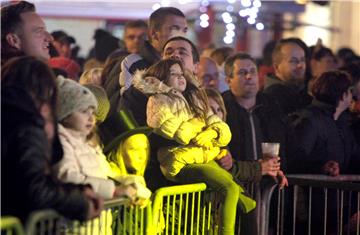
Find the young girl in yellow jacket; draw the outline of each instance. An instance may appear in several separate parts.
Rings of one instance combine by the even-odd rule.
[[[141,83],[150,96],[147,105],[147,122],[149,126],[153,128],[155,133],[160,135],[168,139],[174,140],[178,143],[173,146],[163,147],[158,150],[157,156],[160,163],[160,167],[165,177],[176,182],[185,183],[190,183],[205,182],[209,187],[218,192],[223,196],[223,205],[221,215],[221,234],[225,235],[234,235],[234,230],[237,204],[239,203],[243,211],[246,213],[254,209],[256,205],[255,201],[243,194],[244,190],[237,184],[233,180],[231,174],[212,161],[219,156],[220,148],[227,145],[231,138],[231,134],[229,126],[209,110],[205,92],[198,88],[195,81],[192,76],[185,74],[181,62],[173,59],[167,60],[163,60],[152,66],[141,76],[135,77],[134,83]]]

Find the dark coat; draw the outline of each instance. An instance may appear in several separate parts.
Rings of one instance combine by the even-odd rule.
[[[51,208],[68,217],[74,219],[85,220],[88,208],[88,202],[82,192],[86,186],[82,186],[71,184],[62,184],[51,175],[51,166],[61,159],[62,155],[62,148],[57,137],[51,150],[44,129],[44,121],[35,106],[31,98],[24,90],[17,88],[6,88],[2,87],[1,92],[2,117],[1,122],[2,129],[1,132],[1,170],[2,196],[1,200],[2,206],[2,215],[11,215],[16,216],[25,221],[30,212],[41,209]]]
[[[139,90],[133,86],[130,86],[124,93],[120,99],[120,101],[118,110],[122,109],[126,109],[132,112],[133,115],[135,119],[140,126],[145,126],[147,125],[146,118],[146,112],[148,97]]]
[[[311,105],[304,109],[295,113],[289,117],[288,132],[288,161],[289,169],[292,173],[321,174],[321,167],[327,162],[331,160],[338,162],[340,166],[340,174],[347,173],[348,171],[350,160],[358,154],[357,146],[352,133],[349,127],[348,116],[344,111],[337,120],[332,119],[335,112],[335,107],[316,100],[314,100]]]
[[[125,90],[120,100],[120,103],[118,109],[123,109],[125,108],[131,111],[139,125],[143,126],[147,125],[146,120],[146,108],[148,97],[144,95],[144,94],[133,86],[131,86],[126,90]],[[136,61],[132,61],[128,60],[129,65],[125,66],[130,69],[127,71],[124,79],[130,79],[125,77],[128,76],[134,76],[135,72],[139,70],[143,70],[146,69],[161,59],[159,56],[157,51],[152,46],[147,40],[140,49],[139,54],[142,59]],[[127,58],[131,58],[130,54]]]
[[[254,160],[259,158],[262,156],[261,145],[262,142],[279,142],[281,145],[281,149],[284,149],[285,137],[285,124],[281,119],[281,115],[278,106],[273,102],[264,94],[260,92],[257,94],[256,101],[256,105],[250,112],[238,104],[234,96],[231,91],[227,91],[223,93],[223,96],[227,112],[226,121],[230,128],[233,136],[229,146],[230,151],[234,159],[239,160]],[[281,150],[280,156],[283,156],[284,151]]]
[[[294,84],[287,82],[285,82],[274,76],[270,76],[266,78],[265,84],[266,83],[264,92],[271,97],[271,98],[278,103],[284,116],[301,109],[304,108],[311,103],[312,98],[307,92],[305,86],[297,86]]]

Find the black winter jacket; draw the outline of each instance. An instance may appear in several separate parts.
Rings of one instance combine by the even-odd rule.
[[[60,160],[62,156],[62,149],[58,137],[54,142],[53,151],[51,151],[44,129],[44,121],[38,112],[30,96],[21,88],[3,88],[1,90],[1,109],[2,113],[1,124],[2,128],[1,133],[1,173],[2,193],[1,197],[2,211],[2,215],[11,215],[19,217],[24,222],[31,211],[42,209],[51,208],[72,219],[86,220],[88,207],[88,202],[82,192],[86,186],[61,183],[52,176],[51,171],[51,165]]]
[[[120,103],[118,109],[118,110],[123,109],[127,109],[131,111],[139,125],[143,126],[147,125],[146,120],[146,108],[148,97],[146,96],[140,91],[133,86],[131,86],[125,91],[120,99]],[[161,59],[158,52],[152,46],[147,40],[140,49],[139,55],[142,59],[133,62],[129,61],[132,65],[125,66],[129,68],[128,75],[126,76],[133,76],[137,70],[141,70],[146,69],[157,62]],[[123,79],[129,79],[128,77]]]
[[[349,164],[352,158],[359,157],[358,148],[351,131],[349,128],[348,115],[344,111],[337,120],[332,119],[335,112],[335,107],[313,99],[313,103],[306,108],[289,116],[288,133],[288,163],[290,172],[294,173],[315,174],[320,174],[322,165],[331,160],[337,161],[340,166],[340,174],[348,173]]]
[[[301,87],[297,86],[294,84],[287,82],[285,82],[274,76],[268,76],[265,81],[265,88],[264,93],[270,96],[273,100],[279,104],[281,111],[284,116],[301,109],[304,108],[311,103],[312,98],[307,92],[305,86]]]
[[[239,105],[231,91],[227,91],[223,93],[223,96],[227,112],[226,121],[230,128],[232,133],[232,139],[229,145],[230,152],[235,160],[253,160],[261,158],[262,154],[261,147],[261,142],[279,142],[281,145],[280,157],[284,157],[283,153],[285,138],[285,124],[281,119],[281,115],[278,106],[273,102],[264,94],[260,92],[257,94],[256,101],[256,106],[250,111],[247,110]]]

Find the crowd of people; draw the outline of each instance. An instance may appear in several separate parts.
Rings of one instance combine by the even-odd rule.
[[[2,7],[1,12],[1,117],[2,201],[2,214],[14,215],[25,221],[30,212],[38,209],[51,208],[72,219],[85,220],[97,217],[102,212],[103,200],[120,197],[128,198],[132,205],[146,206],[154,190],[167,185],[203,182],[222,196],[220,235],[231,235],[235,233],[236,213],[243,217],[241,228],[245,234],[258,234],[254,215],[258,200],[249,196],[243,184],[260,182],[263,177],[273,178],[281,188],[288,186],[286,173],[339,175],[360,173],[360,57],[349,48],[341,49],[336,55],[320,42],[309,48],[300,38],[287,38],[268,43],[264,50],[264,60],[255,60],[250,54],[227,47],[206,49],[200,54],[195,44],[187,38],[187,20],[183,12],[174,7],[162,7],[152,13],[147,23],[141,20],[129,21],[125,27],[123,42],[101,28],[94,33],[95,45],[86,61],[78,58],[76,40],[63,31],[47,32],[45,24],[32,3],[21,1]],[[263,142],[281,143],[278,156],[264,156],[262,149]]]

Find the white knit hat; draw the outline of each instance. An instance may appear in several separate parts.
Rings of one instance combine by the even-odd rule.
[[[90,107],[97,109],[97,101],[93,93],[89,89],[70,79],[67,79],[61,76],[57,76],[58,92],[58,108],[57,110],[58,120],[61,121],[68,116],[74,112],[86,109]]]

